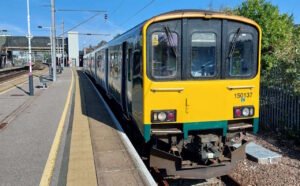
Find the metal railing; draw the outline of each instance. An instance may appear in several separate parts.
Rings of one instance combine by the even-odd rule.
[[[292,89],[284,87],[275,87],[271,86],[261,85],[260,94],[260,125],[263,129],[280,130],[284,129],[287,130],[293,130],[298,133],[300,132],[300,96],[295,93]]]

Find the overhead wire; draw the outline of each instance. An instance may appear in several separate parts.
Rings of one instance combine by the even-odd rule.
[[[125,0],[121,0],[118,7],[113,10],[110,15],[110,16],[114,14],[122,5],[124,1]]]
[[[72,27],[68,29],[61,34],[58,36],[60,36],[80,26],[81,26],[81,25],[86,23],[95,17],[101,14],[103,12],[99,12],[82,21],[76,25],[75,25]]]
[[[122,5],[124,1],[125,0],[121,0],[118,7],[117,7],[112,11],[111,12],[109,15],[110,16],[114,15],[117,11]],[[105,22],[101,22],[98,26],[99,27],[103,25],[103,23],[107,22],[112,24],[109,20],[105,20]]]
[[[68,12],[108,12],[104,10],[96,10],[82,9],[55,9],[55,11]]]
[[[131,16],[120,25],[123,25],[129,21],[141,12],[153,3],[155,0],[152,0],[148,3],[134,14]]]

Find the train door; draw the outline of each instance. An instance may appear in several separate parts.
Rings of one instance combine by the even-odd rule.
[[[132,115],[132,76],[133,66],[132,47],[131,49],[129,45],[127,48],[126,63],[127,72],[126,85],[126,97],[127,109],[128,115]]]
[[[96,53],[93,54],[94,58],[94,71],[93,75],[94,73],[94,78],[96,82],[98,81],[97,72],[98,65],[99,61],[98,55],[96,55]]]
[[[128,116],[127,103],[127,95],[126,97],[127,91],[126,92],[127,87],[127,71],[126,66],[127,68],[127,63],[128,61],[126,60],[127,52],[127,42],[123,42],[122,47],[122,73],[121,90],[121,99],[123,114],[124,112],[125,116]]]
[[[105,91],[108,92],[108,49],[105,49],[105,68],[104,66],[105,70],[105,74],[104,72],[105,75],[104,80],[105,82],[104,83]]]

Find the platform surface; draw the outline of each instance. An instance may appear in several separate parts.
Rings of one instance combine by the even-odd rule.
[[[66,100],[71,81],[71,69],[66,68],[62,74],[58,76],[57,81],[53,83],[46,89],[35,88],[35,96],[28,96],[28,82],[16,86],[8,91],[0,93],[0,121],[8,122],[5,128],[0,129],[0,185],[39,185],[49,153]],[[40,85],[38,78],[35,78],[34,83],[35,87]],[[58,175],[59,168],[53,174]],[[57,162],[61,161],[61,158],[57,157]]]
[[[71,142],[70,157],[68,173],[67,185],[93,185],[93,178],[88,180],[89,177],[93,177],[92,172],[93,166],[82,163],[83,160],[88,161],[94,160],[95,164],[96,182],[99,185],[119,186],[120,185],[144,185],[140,176],[132,160],[118,134],[115,126],[103,103],[93,88],[91,83],[83,72],[78,71],[78,85],[76,86],[75,101],[73,128]],[[86,149],[84,153],[77,154],[80,150],[76,148],[82,148],[83,142],[78,140],[78,137],[87,140],[89,132],[84,132],[87,128],[87,123],[89,125],[93,157],[90,156],[91,151]],[[89,175],[82,175],[82,170],[86,170],[92,173]],[[75,126],[77,129],[82,128],[80,133],[73,135],[76,131]],[[86,141],[85,146],[87,149],[90,144]],[[78,106],[82,106],[82,108],[77,108]],[[77,175],[81,175],[78,178]]]
[[[0,93],[0,122],[7,122],[6,126],[0,130],[0,185],[38,185],[44,183],[41,185],[107,185],[111,186],[128,185],[146,185],[142,182],[145,178],[137,166],[121,138],[120,133],[104,104],[90,81],[84,73],[75,69],[65,68],[62,74],[58,76],[57,81],[50,83],[47,89],[39,88],[41,84],[38,78],[34,78],[35,93],[33,97],[28,95],[28,82],[15,85],[10,89]],[[58,141],[56,140],[60,130],[60,136]],[[56,145],[57,149],[52,147]],[[49,161],[52,166],[49,167]]]

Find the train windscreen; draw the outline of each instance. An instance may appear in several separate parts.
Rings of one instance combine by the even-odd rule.
[[[258,30],[254,26],[244,23],[230,20],[212,19],[194,19],[182,19],[157,22],[150,25],[147,30],[147,74],[150,79],[159,81],[168,80],[210,79],[249,79],[256,76],[258,69],[258,39],[259,41]]]

